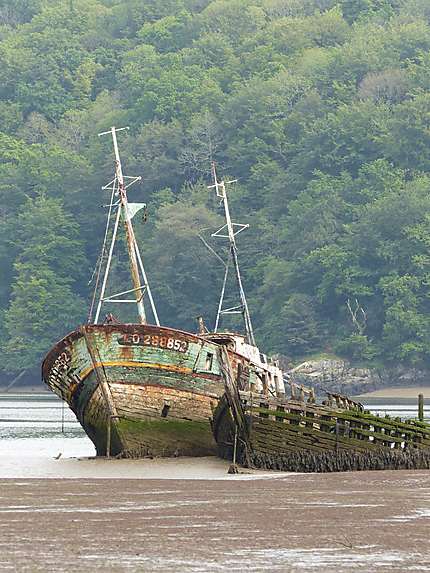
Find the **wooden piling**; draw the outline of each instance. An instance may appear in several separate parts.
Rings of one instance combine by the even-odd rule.
[[[111,416],[108,416],[107,431],[106,450],[106,457],[109,458],[110,458],[111,446]]]
[[[233,456],[233,464],[236,465],[237,444],[237,426],[236,424],[235,429],[234,443]]]
[[[419,421],[423,422],[424,420],[424,396],[421,392],[418,396],[418,417]]]

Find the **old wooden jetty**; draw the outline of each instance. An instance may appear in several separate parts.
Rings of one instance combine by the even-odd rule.
[[[220,358],[225,386],[225,392],[214,413],[212,426],[219,453],[223,457],[248,467],[293,471],[340,471],[374,469],[430,469],[430,425],[418,420],[403,421],[399,418],[382,417],[366,412],[361,404],[339,394],[327,393],[327,399],[317,404],[313,390],[290,383],[291,396],[274,396],[267,392],[256,392],[244,387],[235,377],[227,353],[221,348]]]

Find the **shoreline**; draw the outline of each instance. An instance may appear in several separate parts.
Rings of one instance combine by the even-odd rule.
[[[56,395],[51,391],[44,385],[32,385],[30,386],[21,386],[13,387],[9,390],[5,390],[6,386],[4,387],[0,386],[0,394],[5,396],[10,395],[21,394],[25,395],[26,394],[37,394]]]
[[[88,456],[72,456],[62,447],[68,444],[64,442],[53,450],[58,454],[28,455],[24,457],[12,454],[0,456],[1,465],[0,472],[0,480],[74,480],[78,479],[87,480],[127,480],[131,479],[141,481],[153,480],[162,481],[178,480],[191,481],[199,480],[214,481],[232,480],[237,481],[260,480],[278,478],[286,476],[287,472],[275,472],[268,470],[239,468],[239,474],[229,474],[228,469],[231,462],[212,456],[198,458],[186,457],[170,458],[110,459],[89,454]],[[37,448],[37,440],[33,445]]]
[[[430,399],[430,386],[413,386],[408,387],[389,387],[381,388],[371,392],[368,392],[357,395],[354,396],[359,399],[368,398],[381,398],[394,399],[398,398],[407,399],[413,399],[417,400],[419,394],[423,394],[425,399]]]
[[[382,405],[391,406],[417,406],[419,393],[424,395],[424,406],[428,408],[430,405],[430,386],[410,386],[406,387],[390,386],[359,394],[354,394],[346,392],[345,395],[354,400],[363,403],[365,407],[373,407]],[[38,400],[61,403],[61,399],[46,387],[41,386],[24,386],[6,391],[0,387],[0,401],[14,400],[19,401],[26,400],[31,401]]]

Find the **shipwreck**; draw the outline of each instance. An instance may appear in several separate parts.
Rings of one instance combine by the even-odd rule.
[[[207,332],[202,325],[198,334],[161,326],[133,226],[133,216],[146,206],[142,203],[128,203],[127,188],[141,178],[124,176],[118,147],[117,134],[121,130],[113,127],[106,133],[112,136],[115,162],[115,178],[102,189],[110,191],[106,228],[97,273],[96,286],[87,324],[80,326],[61,340],[49,351],[42,364],[42,378],[49,388],[68,404],[94,445],[98,456],[142,457],[147,456],[201,456],[215,454],[217,450],[211,426],[211,420],[225,389],[220,350],[226,352],[237,377],[254,389],[280,396],[284,393],[283,375],[278,365],[260,352],[256,345],[239,268],[235,236],[247,226],[231,222],[225,183],[218,180],[214,163],[212,167],[213,186],[224,208],[226,224],[212,235],[228,239],[228,257],[214,332]],[[121,230],[125,232],[132,287],[113,294],[107,294],[114,248]],[[119,323],[111,313],[102,316],[102,308],[121,303],[136,305],[137,323]],[[245,335],[218,332],[221,316],[232,313],[240,314],[245,326]],[[223,307],[227,275],[233,271],[238,293],[238,305],[228,308]]]
[[[225,386],[225,391],[214,412],[212,427],[220,456],[233,461],[232,472],[237,472],[236,464],[251,468],[305,472],[321,472],[386,469],[430,469],[430,425],[422,420],[403,420],[389,416],[381,417],[364,410],[363,405],[343,395],[327,392],[327,398],[317,403],[314,390],[286,379],[286,385],[290,390],[289,395],[275,396],[268,390],[257,392],[235,375],[228,354],[220,348],[220,358]]]

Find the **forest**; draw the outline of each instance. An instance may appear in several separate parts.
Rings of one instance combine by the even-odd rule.
[[[131,128],[118,134],[125,174],[143,179],[129,190],[129,199],[147,203],[147,216],[133,219],[161,324],[196,332],[196,317],[202,314],[209,328],[213,327],[224,268],[202,243],[201,236],[223,256],[227,245],[210,237],[222,223],[222,212],[211,185],[210,163],[215,160],[220,178],[238,180],[227,187],[234,221],[250,226],[237,239],[244,284],[258,344],[267,352],[281,354],[293,362],[317,354],[337,355],[362,365],[430,367],[430,1],[424,0],[85,0],[0,0],[0,371],[4,381],[24,370],[37,376],[41,360],[53,343],[88,319],[96,267],[102,243],[109,194],[101,189],[114,175],[112,141],[97,134],[114,126]],[[126,257],[119,253],[114,262],[110,289],[130,288]],[[120,321],[135,322],[134,308],[113,308]],[[238,327],[225,319],[224,328]]]

